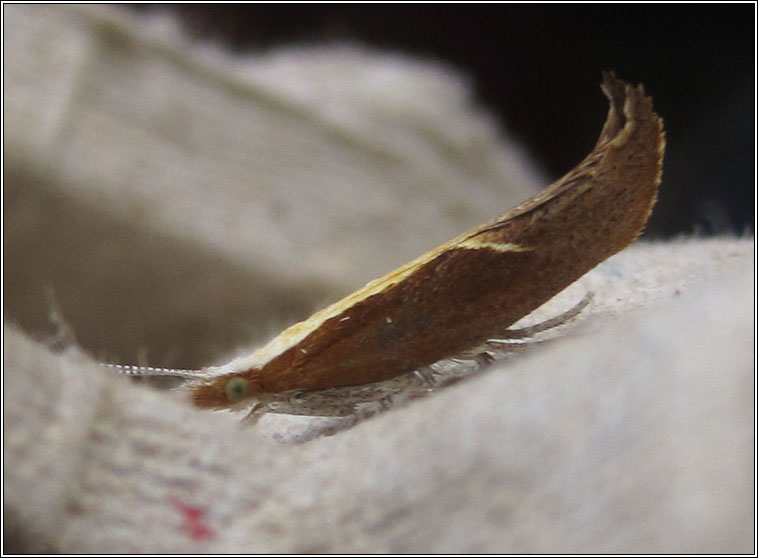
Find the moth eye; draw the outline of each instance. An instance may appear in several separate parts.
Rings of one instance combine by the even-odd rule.
[[[248,384],[247,380],[241,377],[236,377],[231,379],[226,383],[224,388],[226,396],[231,402],[235,403],[240,401],[246,397],[248,392]]]

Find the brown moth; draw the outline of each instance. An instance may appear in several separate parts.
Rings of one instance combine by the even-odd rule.
[[[645,95],[641,85],[633,87],[607,72],[600,87],[611,103],[607,119],[595,148],[579,165],[555,183],[497,219],[472,229],[290,327],[251,355],[197,372],[189,386],[194,404],[200,408],[223,409],[253,404],[253,419],[268,411],[298,414],[349,414],[355,403],[375,399],[417,381],[412,372],[485,343],[553,297],[592,268],[634,241],[644,228],[656,199],[665,145],[662,119],[653,112],[651,99]]]

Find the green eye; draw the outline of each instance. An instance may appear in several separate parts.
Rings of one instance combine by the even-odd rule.
[[[228,381],[225,386],[225,394],[230,401],[234,403],[239,402],[247,396],[248,388],[248,384],[247,380],[241,377],[235,377]]]

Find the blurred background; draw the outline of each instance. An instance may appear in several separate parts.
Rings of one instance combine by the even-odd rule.
[[[290,5],[131,5],[136,12],[171,11],[179,16],[191,37],[220,44],[238,52],[252,52],[286,44],[310,44],[354,42],[441,61],[466,73],[472,81],[480,103],[498,117],[502,125],[522,143],[553,180],[574,166],[591,148],[606,116],[607,104],[598,87],[602,70],[612,69],[625,80],[644,83],[666,125],[667,151],[660,200],[646,231],[648,237],[669,237],[681,234],[745,233],[753,231],[755,218],[755,4],[718,4],[689,5],[631,4],[595,5],[346,5],[328,4]]]

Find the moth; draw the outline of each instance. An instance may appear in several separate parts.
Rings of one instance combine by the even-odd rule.
[[[195,371],[153,370],[153,374],[185,375],[194,405],[204,409],[237,409],[251,407],[249,417],[254,420],[267,412],[340,416],[352,413],[357,403],[374,400],[428,380],[428,365],[485,344],[558,293],[601,262],[636,240],[650,216],[661,179],[665,143],[662,119],[653,112],[652,102],[641,85],[632,86],[605,72],[601,87],[611,106],[594,150],[577,166],[553,184],[496,219],[472,229],[395,270],[289,328],[254,353],[221,366]]]

